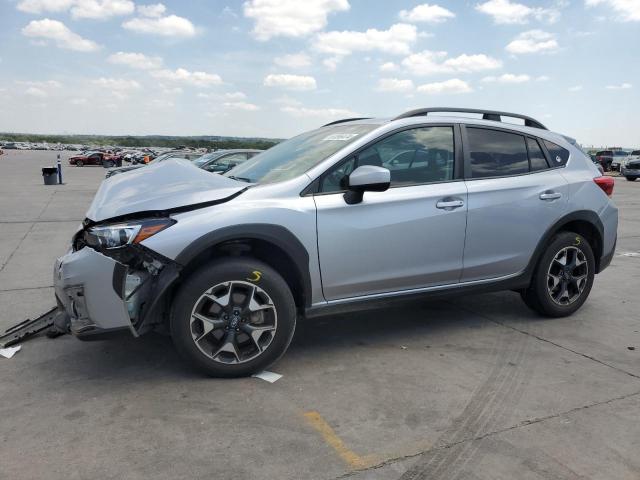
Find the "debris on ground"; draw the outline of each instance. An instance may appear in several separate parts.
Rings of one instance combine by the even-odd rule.
[[[9,328],[0,335],[0,348],[4,348],[17,343],[37,334],[41,331],[55,327],[55,319],[65,314],[58,307],[54,307],[40,316],[34,319],[27,319]]]
[[[11,358],[21,349],[20,345],[14,347],[0,348],[0,356],[10,359]]]
[[[273,383],[280,379],[283,375],[275,373],[275,372],[264,371],[256,374],[253,374],[252,377],[261,379],[266,381],[270,383]]]

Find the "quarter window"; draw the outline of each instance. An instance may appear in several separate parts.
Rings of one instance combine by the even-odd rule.
[[[551,161],[552,167],[558,167],[563,166],[567,163],[570,154],[569,151],[550,141],[544,140],[545,145],[549,153]]]
[[[547,169],[548,165],[546,159],[542,150],[536,139],[531,138],[527,138],[527,143],[529,155],[531,171],[537,171]]]
[[[448,181],[453,179],[454,163],[454,136],[452,127],[437,126],[404,130],[389,136],[331,169],[323,176],[320,192],[335,192],[344,190],[346,186],[346,178],[357,166],[368,165],[380,166],[390,170],[391,180],[391,186],[398,186]]]
[[[471,163],[471,178],[481,178],[522,174],[529,172],[529,162],[524,137],[520,135],[501,131],[477,128],[467,128],[467,133]]]

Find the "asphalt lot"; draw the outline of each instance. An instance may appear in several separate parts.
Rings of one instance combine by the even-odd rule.
[[[358,479],[640,479],[640,257],[624,256],[624,252],[640,252],[640,183],[616,179],[614,198],[620,209],[619,246],[611,266],[597,277],[589,300],[575,316],[563,319],[543,319],[530,312],[515,293],[506,292],[301,322],[287,355],[271,369],[285,376],[273,385],[258,379],[220,380],[201,377],[176,355],[168,338],[153,334],[136,340],[83,343],[69,336],[51,340],[42,336],[28,341],[12,359],[0,358],[0,479],[208,478],[221,479],[332,479],[346,476]],[[54,164],[54,152],[7,151],[0,159],[0,325],[2,329],[54,306],[50,274],[54,258],[64,252],[105,172],[101,167],[64,167],[65,186],[43,186],[40,167]]]

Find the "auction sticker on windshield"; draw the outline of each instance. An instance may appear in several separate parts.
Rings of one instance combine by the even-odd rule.
[[[357,134],[332,134],[321,140],[324,141],[347,141],[359,135]]]

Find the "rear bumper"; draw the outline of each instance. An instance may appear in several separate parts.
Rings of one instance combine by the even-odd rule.
[[[75,252],[70,252],[56,260],[53,273],[55,294],[59,304],[70,316],[70,332],[82,339],[98,338],[95,336],[121,331],[137,336],[137,333],[133,327],[124,298],[125,283],[127,272],[126,266],[90,248],[84,248]]]

